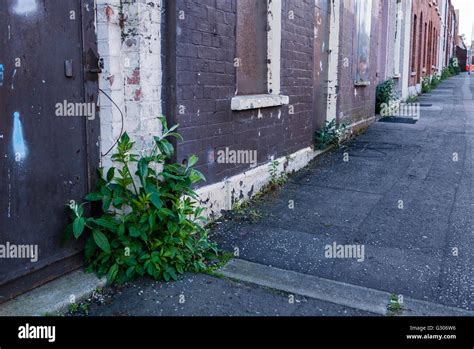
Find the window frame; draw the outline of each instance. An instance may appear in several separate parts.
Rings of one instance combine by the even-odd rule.
[[[233,97],[231,103],[231,109],[234,111],[248,110],[280,106],[289,104],[289,97],[281,94],[281,53],[282,31],[282,0],[267,0],[267,20],[268,24],[267,39],[267,93],[256,95],[241,95]]]
[[[374,4],[372,0],[356,0],[354,3],[354,13],[356,26],[355,35],[356,44],[355,51],[355,66],[354,85],[357,87],[362,87],[371,85],[370,78],[371,52],[372,28],[373,28],[372,17],[372,10]],[[360,59],[359,61],[361,46],[361,38],[360,33],[361,33],[359,25],[361,22],[361,7],[363,2],[365,2],[367,8],[370,9],[370,13],[368,15],[369,22],[366,34],[368,42],[367,43],[368,47],[366,48],[367,52],[366,54],[367,74],[367,79],[361,78],[359,74],[359,69]]]

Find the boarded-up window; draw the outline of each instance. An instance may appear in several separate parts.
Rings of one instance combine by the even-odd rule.
[[[356,9],[355,13],[356,25],[356,74],[355,80],[360,83],[370,81],[369,69],[370,65],[370,40],[371,30],[372,8],[372,0],[356,0]]]
[[[268,94],[267,87],[267,1],[263,0],[237,0],[237,56],[235,61],[237,68],[237,94],[241,95]]]

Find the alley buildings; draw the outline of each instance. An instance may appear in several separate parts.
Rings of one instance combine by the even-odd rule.
[[[304,167],[316,154],[312,147],[314,132],[328,121],[335,119],[356,129],[365,127],[374,120],[375,90],[377,85],[393,78],[402,101],[421,92],[422,79],[440,74],[454,56],[457,24],[454,8],[449,0],[203,0],[183,0],[122,2],[99,0],[97,4],[97,25],[99,54],[104,60],[105,67],[100,80],[101,87],[110,93],[125,114],[125,129],[138,139],[147,139],[158,130],[153,117],[163,113],[172,124],[178,124],[185,141],[177,145],[178,161],[183,161],[192,153],[200,157],[199,168],[207,177],[207,186],[201,188],[202,199],[216,217],[222,209],[229,209],[238,200],[250,198],[269,180],[267,166],[270,159],[279,159],[280,170],[290,172]],[[101,144],[104,149],[113,144],[121,128],[119,110],[101,95]],[[216,153],[227,148],[237,151],[257,151],[258,166],[241,163],[217,161]]]
[[[2,163],[0,170],[0,243],[17,241],[39,246],[40,258],[35,264],[23,260],[7,261],[0,266],[0,288],[7,297],[76,268],[82,257],[81,246],[59,244],[68,219],[64,206],[72,200],[80,202],[93,186],[98,166],[108,167],[118,138],[125,130],[142,150],[146,150],[162,127],[156,117],[165,115],[169,124],[177,124],[184,139],[176,144],[176,161],[183,162],[193,153],[199,157],[198,167],[208,179],[198,190],[209,217],[215,218],[239,201],[252,197],[270,180],[269,163],[273,160],[278,172],[290,173],[304,167],[320,153],[313,146],[314,132],[334,119],[355,131],[366,127],[375,120],[375,93],[377,85],[393,78],[401,101],[420,93],[423,80],[440,74],[455,54],[458,20],[450,0],[65,0],[58,1],[10,0],[0,3],[0,21],[6,29],[0,35],[3,47],[0,53],[0,148]],[[92,103],[98,107],[94,117],[60,116],[55,112],[57,104]],[[239,154],[249,162],[217,156],[223,151],[227,154]]]

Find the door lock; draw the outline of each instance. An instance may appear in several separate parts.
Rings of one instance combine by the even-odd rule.
[[[73,65],[73,61],[72,59],[70,60],[66,60],[65,63],[65,76],[68,78],[73,78],[74,76]]]

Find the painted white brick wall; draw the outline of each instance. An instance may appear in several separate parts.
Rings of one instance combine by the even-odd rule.
[[[327,92],[328,96],[327,111],[327,122],[336,119],[338,98],[336,91],[339,84],[339,78],[338,74],[339,70],[339,47],[340,43],[339,36],[340,6],[341,6],[340,0],[334,0],[333,3],[329,26],[330,26],[329,43],[328,77],[328,88]]]
[[[159,134],[161,130],[159,121],[155,118],[162,115],[162,87],[163,75],[161,58],[161,38],[162,0],[96,0],[96,25],[99,55],[104,60],[104,68],[99,80],[99,87],[111,97],[123,113],[123,128],[137,144],[137,149],[144,150],[151,148],[152,136]],[[120,136],[122,128],[122,117],[120,112],[117,108],[104,94],[100,92],[101,153],[105,153],[110,149]],[[111,164],[110,155],[102,157],[102,166],[107,167]]]
[[[441,22],[440,35],[438,43],[439,47],[438,52],[438,73],[441,74],[444,67],[445,67],[446,47],[446,41],[448,38],[448,16],[449,12],[447,11],[449,4],[447,0],[438,0],[438,6],[440,10],[441,16]]]

